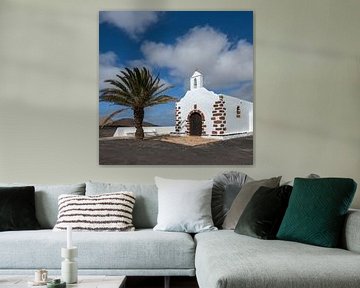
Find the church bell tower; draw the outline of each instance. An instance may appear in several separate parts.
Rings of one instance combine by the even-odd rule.
[[[190,90],[198,89],[203,87],[203,76],[200,72],[196,70],[192,76],[191,75],[190,82]]]

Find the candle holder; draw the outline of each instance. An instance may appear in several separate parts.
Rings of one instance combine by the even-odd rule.
[[[72,247],[70,248],[61,248],[61,255],[64,259],[61,264],[61,279],[68,284],[78,283],[77,282],[78,274],[77,263],[75,260],[75,256],[76,258],[78,254],[78,250],[77,247]]]

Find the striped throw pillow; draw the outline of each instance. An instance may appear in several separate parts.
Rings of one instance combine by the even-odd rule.
[[[117,192],[113,193],[107,193],[99,195],[88,196],[68,195],[64,194],[59,196],[58,201],[58,218],[54,230],[57,231],[66,230],[68,225],[72,226],[73,231],[133,231],[134,227],[132,221],[132,213],[135,202],[135,195],[131,192]]]

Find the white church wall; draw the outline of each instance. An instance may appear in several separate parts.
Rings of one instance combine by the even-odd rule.
[[[232,97],[230,97],[224,96],[226,112],[226,134],[230,134],[239,133],[243,131],[245,127],[242,127],[244,123],[240,123],[242,119],[236,117],[237,107],[237,106],[241,105],[239,100]]]
[[[252,113],[252,103],[247,101],[242,100],[234,97],[224,96],[226,112],[226,134],[243,133],[252,132],[252,120],[249,114]],[[237,117],[237,109],[238,105],[240,108],[240,117]]]
[[[199,71],[195,71],[190,80],[190,90],[186,92],[185,96],[177,103],[176,114],[176,132],[185,135],[189,133],[190,128],[188,120],[188,116],[193,112],[198,112],[202,117],[202,135],[221,137],[229,135],[252,132],[252,103],[230,96],[217,94],[203,87],[203,76]]]
[[[200,88],[188,91],[182,99],[177,103],[177,107],[180,107],[181,115],[180,113],[181,119],[181,128],[180,133],[185,133],[187,130],[186,123],[187,125],[187,118],[190,112],[197,110],[201,111],[203,114],[205,119],[205,123],[206,127],[205,126],[204,130],[206,134],[211,135],[212,129],[213,124],[211,118],[211,113],[213,109],[213,102],[219,99],[218,95],[213,92],[208,90],[204,88]]]
[[[240,114],[239,123],[243,130],[240,132],[253,132],[253,125],[252,121],[253,121],[252,117],[253,109],[253,103],[246,101],[241,101],[240,108],[241,113]]]
[[[251,132],[253,132],[253,103],[251,106],[251,111],[249,113],[249,123],[250,121],[249,130]]]
[[[244,120],[247,120],[248,124],[248,130],[249,132],[253,132],[253,103],[251,102],[243,101],[243,106],[245,110]]]

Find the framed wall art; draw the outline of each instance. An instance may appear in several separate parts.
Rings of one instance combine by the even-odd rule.
[[[104,165],[253,165],[254,113],[253,104],[253,74],[254,67],[253,54],[253,11],[100,11],[99,16],[99,164]]]

